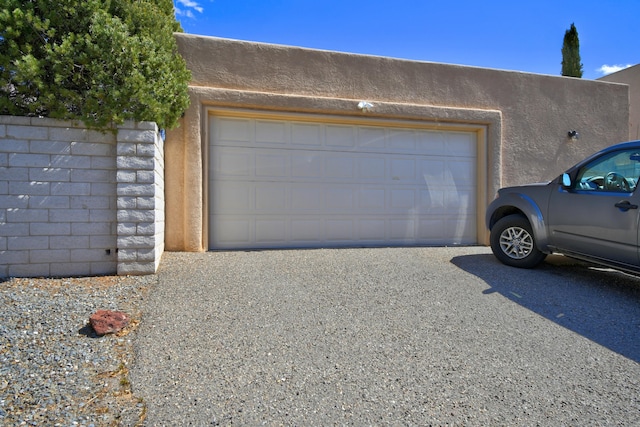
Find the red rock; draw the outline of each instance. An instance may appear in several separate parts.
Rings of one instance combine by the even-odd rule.
[[[98,336],[102,336],[106,334],[119,332],[129,324],[129,316],[122,312],[105,310],[99,310],[90,316],[90,324]]]

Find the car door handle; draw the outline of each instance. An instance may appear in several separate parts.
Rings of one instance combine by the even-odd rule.
[[[638,205],[634,204],[632,204],[628,201],[625,201],[627,200],[616,203],[614,206],[622,210],[622,211],[626,211],[630,209],[638,209]]]

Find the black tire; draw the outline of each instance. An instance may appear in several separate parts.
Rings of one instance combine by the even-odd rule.
[[[526,218],[518,214],[514,214],[502,218],[494,225],[491,231],[490,238],[491,249],[496,257],[503,263],[510,266],[521,268],[533,268],[542,262],[545,258],[546,254],[538,250],[536,244],[532,229],[530,224]]]

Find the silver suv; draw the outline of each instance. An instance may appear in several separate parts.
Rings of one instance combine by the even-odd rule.
[[[499,190],[498,197],[487,207],[486,224],[490,231],[490,242],[493,253],[503,263],[514,267],[531,268],[539,264],[548,254],[557,253],[599,264],[636,273],[640,272],[639,239],[639,219],[640,191],[635,191],[640,175],[640,140],[611,146],[585,159],[551,182],[503,188]]]

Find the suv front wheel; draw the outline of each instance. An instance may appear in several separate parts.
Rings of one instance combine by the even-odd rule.
[[[507,265],[522,268],[532,268],[536,266],[545,259],[546,255],[537,249],[531,227],[527,219],[521,215],[515,214],[501,218],[491,229],[490,240],[491,248],[495,256],[503,263]]]

